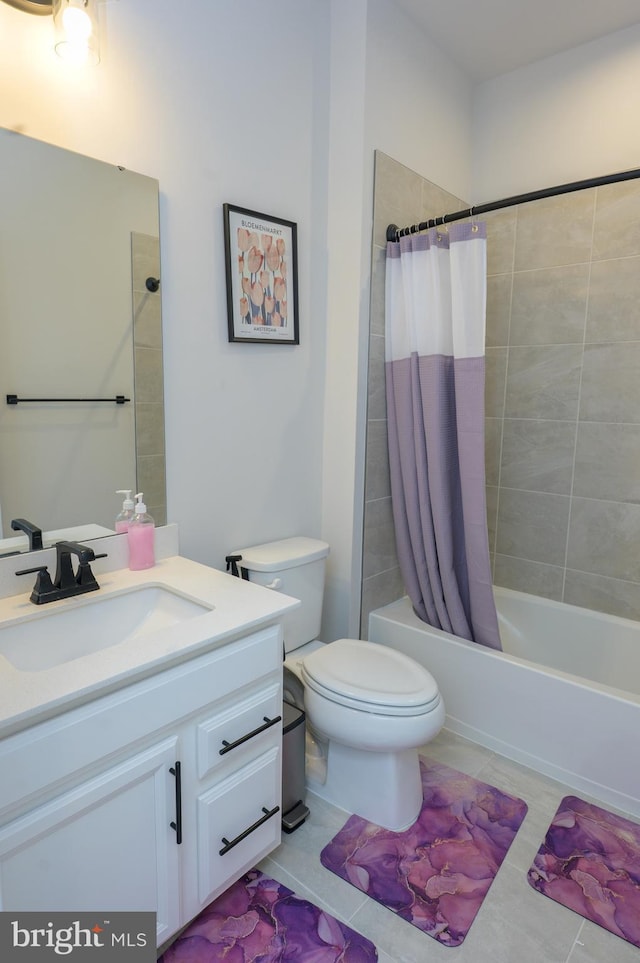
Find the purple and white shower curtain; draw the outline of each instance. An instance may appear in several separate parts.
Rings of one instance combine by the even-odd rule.
[[[417,615],[430,625],[493,648],[501,649],[492,585],[486,518],[484,442],[484,352],[486,305],[486,224],[455,223],[447,230],[432,229],[425,233],[406,236],[387,245],[386,276],[386,385],[392,505],[399,562],[406,589]]]

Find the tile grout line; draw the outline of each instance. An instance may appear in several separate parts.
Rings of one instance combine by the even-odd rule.
[[[580,939],[583,930],[587,921],[583,919],[580,925],[572,946],[566,959],[565,963],[570,963],[572,957],[577,946],[583,947],[585,945]]]
[[[285,872],[288,876],[312,895],[314,899],[329,907],[330,912],[343,922],[349,924],[360,910],[371,900],[365,893],[362,898],[362,902],[358,905],[350,916],[330,906],[326,899],[289,869],[281,863],[271,854],[269,857],[273,863]],[[355,887],[350,887],[356,891]]]
[[[574,491],[576,468],[576,460],[578,449],[578,437],[580,426],[580,408],[582,396],[582,385],[584,372],[586,339],[589,314],[589,306],[591,290],[591,278],[593,259],[593,249],[595,236],[597,201],[597,188],[594,192],[591,228],[590,255],[587,274],[587,286],[584,317],[580,370],[578,385],[575,424],[575,433],[573,451],[571,478],[569,492],[569,504],[562,573],[561,601],[565,603],[565,597],[570,545],[571,541],[571,525],[574,503]]]

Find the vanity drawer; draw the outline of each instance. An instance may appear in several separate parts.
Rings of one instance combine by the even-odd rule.
[[[252,866],[279,843],[281,832],[280,791],[280,751],[275,746],[197,798],[198,883],[198,906],[189,907],[197,911],[228,886],[228,880],[237,877]]]
[[[201,722],[197,727],[196,735],[197,745],[197,776],[201,780],[224,763],[240,764],[272,745],[279,745],[282,727],[281,683],[277,682]]]
[[[207,653],[71,710],[0,741],[0,814],[7,812],[23,800],[46,791],[50,797],[56,789],[90,771],[99,771],[107,758],[142,740],[155,737],[158,732],[202,711],[220,699],[228,699],[235,691],[242,699],[242,690],[261,679],[275,683],[280,677],[282,656],[280,627],[275,625],[214,649]]]

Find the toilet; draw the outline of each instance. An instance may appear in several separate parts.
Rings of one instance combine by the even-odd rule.
[[[307,784],[310,790],[338,807],[391,830],[402,831],[415,822],[422,804],[422,790],[417,749],[436,736],[445,721],[444,704],[433,676],[416,661],[389,647],[353,639],[341,639],[327,643],[319,641],[326,559],[330,550],[326,542],[306,537],[293,537],[244,549],[235,553],[244,578],[299,599],[302,606],[285,616],[283,623],[284,647],[285,698],[306,711],[308,728],[307,751]]]

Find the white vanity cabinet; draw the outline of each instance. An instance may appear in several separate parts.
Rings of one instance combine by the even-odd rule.
[[[280,627],[272,625],[76,707],[0,741],[0,910],[155,910],[158,915],[157,941],[161,944],[280,842],[281,766],[282,645]]]
[[[76,910],[107,911],[133,909],[157,910],[159,940],[180,926],[179,879],[179,854],[169,822],[172,816],[171,786],[167,774],[176,761],[177,738],[170,737],[109,768],[10,822],[0,830],[0,884],[3,909],[20,911],[31,910],[55,911]]]

